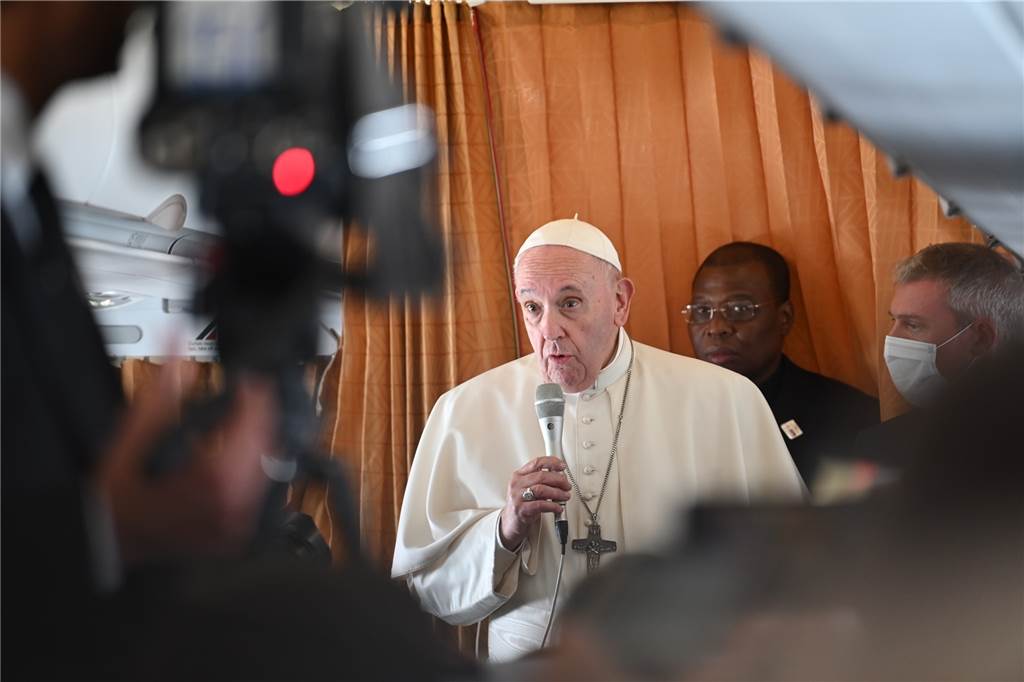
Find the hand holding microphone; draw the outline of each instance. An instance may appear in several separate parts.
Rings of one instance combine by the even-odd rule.
[[[565,464],[560,459],[549,457],[538,457],[513,472],[508,486],[506,505],[501,514],[500,534],[502,543],[507,549],[514,550],[522,543],[531,527],[543,513],[551,512],[558,515],[562,509],[560,502],[568,501],[571,486],[564,472]]]
[[[525,538],[529,529],[543,513],[552,512],[558,518],[564,518],[564,503],[570,498],[571,484],[564,473],[565,464],[562,458],[561,440],[565,401],[559,384],[542,384],[537,390],[535,405],[545,445],[546,456],[534,459],[512,473],[507,492],[507,501],[501,515],[500,534],[502,543],[507,549],[516,550]]]

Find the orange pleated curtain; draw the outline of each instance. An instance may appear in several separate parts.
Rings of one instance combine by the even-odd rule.
[[[680,310],[689,301],[691,280],[699,263],[713,248],[736,239],[760,242],[780,250],[792,267],[797,322],[785,350],[800,365],[881,395],[884,415],[903,409],[881,361],[881,342],[889,325],[892,265],[924,246],[941,241],[981,241],[968,222],[943,218],[935,193],[914,178],[894,179],[884,157],[847,125],[826,123],[812,98],[761,55],[721,43],[714,27],[696,10],[684,4],[623,4],[536,6],[519,3],[488,3],[478,8],[492,107],[500,192],[510,244],[518,246],[533,229],[551,219],[578,216],[604,229],[619,249],[625,271],[638,285],[628,329],[637,340],[682,354],[693,354]]]
[[[121,364],[120,374],[122,387],[126,400],[130,402],[140,395],[152,391],[160,390],[161,375],[165,372],[171,373],[174,377],[173,385],[184,407],[185,401],[202,399],[223,390],[223,372],[219,365],[208,362],[186,361],[170,363],[154,362],[148,359],[136,358],[124,360]]]

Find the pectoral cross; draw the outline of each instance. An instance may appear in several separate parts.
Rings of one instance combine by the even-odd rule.
[[[598,568],[601,554],[611,552],[617,551],[617,543],[613,541],[603,539],[601,536],[601,529],[599,524],[595,521],[590,524],[587,538],[575,539],[572,543],[572,549],[576,551],[586,552],[587,556],[587,573],[589,574]]]

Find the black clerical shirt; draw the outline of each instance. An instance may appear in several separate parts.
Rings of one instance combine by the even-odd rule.
[[[854,442],[858,431],[879,423],[879,401],[844,383],[804,369],[796,365],[783,355],[778,369],[765,381],[759,385],[783,434],[783,438],[805,483],[809,486],[813,483],[818,466],[824,457],[850,458],[855,456]]]

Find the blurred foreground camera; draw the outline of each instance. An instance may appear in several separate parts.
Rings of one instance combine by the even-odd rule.
[[[315,356],[319,292],[349,290],[378,296],[429,291],[439,283],[442,272],[441,237],[423,215],[422,191],[436,152],[429,109],[405,103],[380,66],[367,38],[371,26],[364,8],[333,3],[170,2],[157,4],[157,85],[153,103],[141,122],[139,141],[143,157],[160,168],[194,173],[199,183],[201,208],[216,219],[223,232],[218,252],[210,258],[212,269],[197,296],[197,309],[215,315],[219,356],[226,369],[229,396],[233,375],[252,371],[274,378],[281,410],[279,463],[264,468],[279,484],[268,506],[268,524],[278,530],[287,486],[298,472],[330,481],[341,474],[328,458],[314,454],[318,430],[303,383],[302,365]],[[341,264],[340,229],[354,224],[367,231],[372,256],[361,267]],[[218,419],[228,401],[215,400],[198,407],[173,441],[207,429]],[[179,443],[169,442],[152,457],[151,471],[173,468]],[[351,510],[337,511],[352,544],[357,538]],[[335,502],[347,486],[330,485]]]

